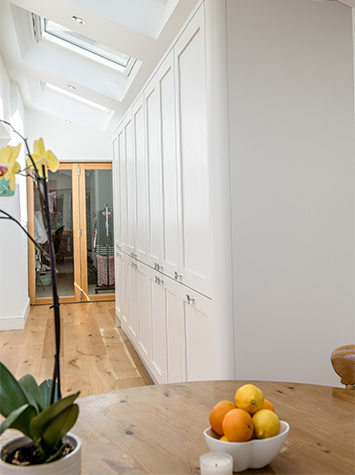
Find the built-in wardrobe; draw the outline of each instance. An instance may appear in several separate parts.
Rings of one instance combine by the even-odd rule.
[[[353,94],[351,9],[336,2],[261,0],[206,0],[198,3],[194,11],[121,122],[113,137],[113,173],[115,204],[115,269],[117,322],[128,336],[155,381],[159,383],[214,379],[266,379],[326,382],[329,370],[320,371],[321,362],[328,356],[328,347],[346,342],[330,341],[333,325],[332,312],[338,303],[343,308],[344,330],[338,331],[339,341],[352,329],[351,291],[348,287],[343,301],[325,291],[334,282],[348,281],[349,266],[344,260],[345,250],[352,251],[351,242],[339,234],[329,245],[344,265],[341,270],[333,258],[326,282],[323,263],[328,258],[319,243],[331,227],[324,213],[328,212],[325,185],[318,183],[325,177],[342,191],[332,196],[334,209],[341,207],[344,216],[336,218],[343,227],[352,216],[349,198],[353,189],[348,173],[354,149],[353,128]],[[317,333],[319,311],[330,335],[318,343],[313,372],[309,370],[307,355]],[[336,87],[340,96],[338,101],[332,100],[328,87]],[[328,155],[339,150],[336,165]],[[321,303],[317,297],[321,292],[327,303]],[[333,113],[337,118],[338,130],[334,129]]]

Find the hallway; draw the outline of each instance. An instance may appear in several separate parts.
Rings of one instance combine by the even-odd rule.
[[[80,389],[80,397],[121,389],[153,384],[149,375],[123,331],[115,326],[115,320],[114,301],[110,302],[97,302],[77,304],[61,304],[61,365],[62,389],[63,397]],[[54,350],[54,333],[53,312],[47,304],[42,306],[31,306],[30,313],[24,330],[0,331],[0,355],[2,363],[19,378],[26,374],[31,373],[39,383],[52,377]]]

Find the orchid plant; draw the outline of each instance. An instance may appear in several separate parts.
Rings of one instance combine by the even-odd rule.
[[[34,446],[34,463],[47,463],[55,460],[63,455],[67,449],[66,444],[61,442],[62,437],[67,433],[76,422],[78,415],[78,407],[73,401],[78,397],[79,392],[62,399],[60,376],[60,321],[59,302],[57,290],[55,256],[51,230],[47,183],[48,177],[48,169],[55,173],[59,166],[59,161],[51,150],[46,150],[42,138],[34,141],[32,154],[27,139],[14,129],[10,123],[0,119],[0,121],[9,126],[21,139],[24,143],[27,157],[26,166],[23,170],[17,160],[21,149],[21,143],[15,146],[7,145],[0,150],[0,177],[9,181],[10,190],[15,190],[15,178],[17,174],[32,177],[38,190],[44,222],[45,222],[49,249],[48,254],[16,219],[4,210],[0,208],[0,218],[15,221],[44,256],[50,260],[55,334],[55,347],[53,379],[44,381],[39,386],[31,375],[26,375],[17,381],[8,369],[0,362],[0,412],[6,419],[0,424],[0,434],[8,428],[14,428],[19,430],[25,435],[32,439]]]

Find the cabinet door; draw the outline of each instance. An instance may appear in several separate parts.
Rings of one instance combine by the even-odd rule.
[[[137,334],[138,336],[138,282],[137,263],[135,259],[131,258],[127,267],[127,271],[128,273],[127,278],[127,282],[129,289],[129,295],[128,299],[129,310],[128,325],[135,344],[137,343],[138,339]]]
[[[127,236],[124,250],[129,254],[135,252],[136,242],[136,180],[135,161],[133,151],[133,135],[132,114],[131,110],[129,114],[124,122],[125,144],[126,172],[126,189],[127,211]]]
[[[181,271],[182,275],[181,282],[210,297],[210,254],[209,231],[209,205],[207,143],[206,129],[207,125],[205,48],[204,17],[204,5],[202,5],[179,39],[175,46],[175,57],[178,129],[179,136],[178,145],[179,158],[180,224],[181,237],[180,241]]]
[[[124,284],[125,286],[124,263],[122,257],[122,253],[117,249],[118,241],[116,241],[115,260],[115,290],[116,312],[116,316],[121,320],[124,313],[123,302],[124,304]]]
[[[154,268],[161,262],[162,254],[162,238],[163,234],[162,223],[162,180],[161,161],[159,149],[159,99],[158,82],[155,75],[144,92],[144,98],[146,121],[146,145],[147,157],[148,179],[148,219],[149,223],[148,228],[148,238],[147,263]]]
[[[186,355],[187,381],[213,380],[217,378],[215,370],[214,357],[214,351],[215,353],[211,310],[211,301],[207,298],[203,296],[185,289],[184,308],[186,331]]]
[[[134,155],[136,175],[136,250],[137,258],[143,262],[146,262],[147,237],[148,221],[148,208],[147,203],[148,195],[147,191],[148,187],[147,178],[147,169],[145,147],[144,113],[143,108],[143,97],[141,96],[136,102],[133,107],[133,133]]]
[[[167,383],[182,382],[187,380],[186,373],[186,342],[185,335],[186,331],[185,324],[185,297],[184,286],[176,282],[166,278],[165,283],[165,307],[166,311],[167,337]]]
[[[113,151],[112,174],[113,181],[114,199],[114,204],[113,202],[115,212],[114,215],[114,235],[116,241],[120,241],[121,219],[121,214],[120,191],[120,177],[119,146],[119,136],[116,136],[113,142]]]
[[[138,302],[138,333],[137,338],[138,344],[137,349],[141,357],[146,362],[147,366],[151,358],[151,316],[150,293],[150,275],[151,269],[146,265],[137,261],[137,270]]]
[[[165,297],[164,282],[162,282],[162,274],[156,273],[152,271],[150,275],[150,292],[151,314],[151,355],[150,368],[154,376],[158,383],[166,383],[167,362],[166,349],[166,329],[165,306]]]
[[[167,57],[157,72],[157,76],[159,92],[159,102],[160,148],[162,168],[162,172],[163,214],[163,237],[163,244],[162,253],[163,267],[162,271],[166,274],[174,278],[176,273],[179,274],[178,264],[179,266],[178,227],[178,206],[177,183],[177,164],[176,141],[175,104],[175,89],[174,70],[173,51]]]
[[[127,240],[127,190],[126,159],[125,132],[125,130],[123,126],[121,126],[118,132],[117,138],[118,170],[118,180],[119,186],[118,190],[114,190],[116,195],[118,192],[118,206],[120,210],[120,219],[118,223],[118,228],[116,238],[119,242],[118,246],[121,246],[123,251],[125,249]]]
[[[121,257],[122,267],[121,273],[122,277],[122,289],[121,322],[122,326],[127,333],[128,329],[128,323],[130,319],[129,310],[130,310],[129,301],[129,279],[130,263],[130,259],[123,252],[120,257]]]

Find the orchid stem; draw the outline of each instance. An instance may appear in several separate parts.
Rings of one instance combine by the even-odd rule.
[[[0,219],[8,219],[14,221],[25,233],[28,237],[34,244],[45,257],[49,258],[49,256],[47,252],[37,243],[27,231],[20,223],[19,221],[14,218],[6,212],[4,210],[0,209],[0,213],[2,213],[6,215],[6,217],[1,217],[0,215]]]
[[[57,290],[55,263],[54,254],[55,256],[51,231],[48,194],[48,189],[45,174],[45,167],[43,164],[42,168],[43,176],[40,180],[42,181],[44,192],[44,205],[47,227],[51,274],[52,286],[53,306],[55,330],[55,342],[56,348],[53,381],[50,404],[53,404],[55,395],[55,382],[58,381],[57,393],[58,391],[58,399],[61,399],[60,369],[60,321],[59,302]]]

